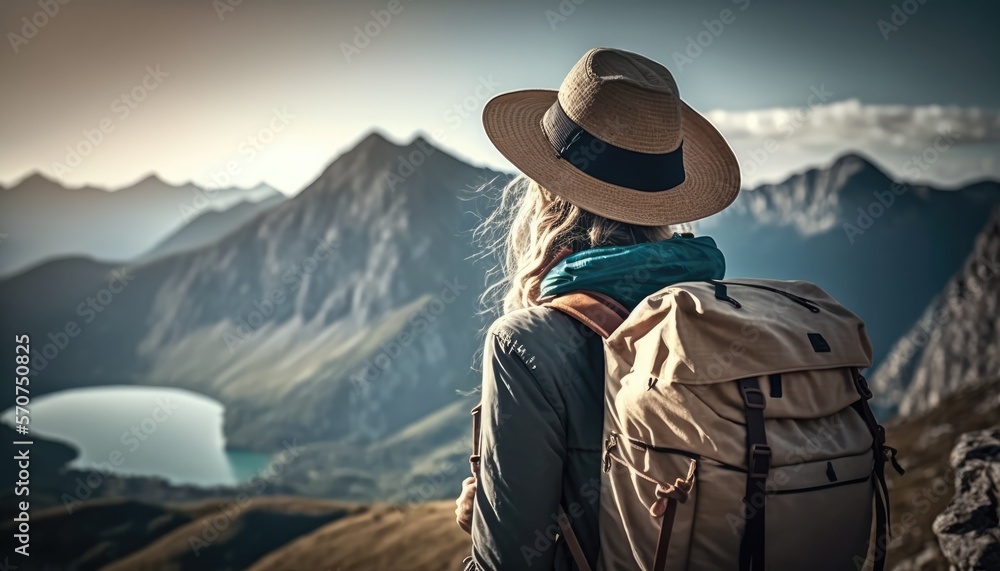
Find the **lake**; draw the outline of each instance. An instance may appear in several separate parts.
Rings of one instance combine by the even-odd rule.
[[[111,386],[67,390],[33,398],[29,406],[31,435],[68,443],[79,450],[79,457],[69,465],[74,468],[110,470],[118,474],[158,476],[175,484],[212,485],[231,485],[246,481],[268,464],[271,456],[254,452],[226,450],[223,429],[223,406],[213,399],[185,390],[163,387]],[[13,424],[14,409],[9,409],[0,415],[4,424]]]

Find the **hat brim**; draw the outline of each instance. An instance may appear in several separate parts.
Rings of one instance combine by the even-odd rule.
[[[647,192],[611,184],[588,175],[557,155],[542,130],[541,121],[545,112],[557,99],[557,90],[532,89],[509,92],[495,96],[483,108],[483,123],[487,135],[497,149],[524,174],[545,188],[584,210],[613,220],[645,226],[658,226],[688,222],[707,217],[724,209],[734,201],[740,190],[740,172],[738,160],[720,132],[704,117],[682,101],[683,160],[685,171],[685,182],[668,190]]]

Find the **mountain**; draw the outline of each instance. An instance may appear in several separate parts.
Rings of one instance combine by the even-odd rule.
[[[226,405],[225,432],[229,446],[266,451],[279,450],[285,441],[380,440],[460,399],[455,392],[477,384],[471,366],[483,323],[474,317],[486,271],[468,237],[482,207],[476,189],[500,177],[496,172],[467,165],[420,139],[401,147],[374,133],[335,161],[300,194],[273,207],[218,241],[198,249],[136,265],[114,266],[74,260],[49,263],[0,283],[0,306],[6,317],[3,331],[30,331],[36,343],[34,366],[43,379],[36,393],[103,384],[150,384],[186,388],[213,397]],[[69,323],[76,336],[64,334]]]
[[[225,433],[229,447],[270,452],[293,440],[306,451],[276,479],[281,488],[305,495],[363,500],[424,501],[453,494],[447,483],[467,470],[469,410],[475,398],[460,396],[480,384],[471,366],[485,323],[476,315],[487,269],[470,237],[470,230],[490,207],[489,193],[473,192],[484,185],[496,189],[508,176],[469,165],[419,139],[400,146],[374,132],[328,166],[302,193],[263,211],[223,237],[201,247],[146,261],[118,266],[75,257],[54,261],[0,282],[1,333],[33,335],[33,364],[40,380],[34,394],[94,385],[139,384],[179,387],[210,396],[225,405]],[[893,184],[874,164],[851,154],[827,168],[807,171],[779,184],[745,191],[730,209],[698,225],[699,231],[715,236],[728,259],[728,274],[815,280],[866,319],[879,356],[885,354],[958,269],[1000,193],[998,183],[986,182],[955,191]],[[858,222],[858,208],[871,211],[886,191],[894,198],[869,224]],[[860,225],[860,233],[848,232],[844,224]]]
[[[767,185],[743,192],[729,209],[698,224],[697,231],[714,237],[727,258],[727,277],[767,277],[781,279],[802,279],[816,282],[865,320],[873,343],[875,367],[944,286],[949,277],[958,271],[995,205],[1000,204],[1000,183],[990,180],[951,190],[894,182],[870,161],[860,155],[845,155],[825,169],[810,169],[779,184]]]
[[[263,184],[251,189],[228,188],[222,189],[203,189],[192,184],[173,186],[152,175],[128,187],[113,191],[90,187],[67,188],[39,174],[32,174],[12,187],[0,190],[0,232],[8,235],[0,246],[0,275],[9,276],[44,261],[70,255],[81,255],[103,260],[127,260],[142,253],[204,211],[224,210],[244,200],[257,201],[280,195],[275,189]]]
[[[159,242],[154,248],[135,259],[133,263],[147,263],[158,258],[188,250],[192,250],[210,243],[235,230],[261,213],[271,208],[284,200],[284,195],[276,194],[255,202],[251,201],[243,201],[223,211],[210,210],[200,214],[189,223]]]
[[[908,415],[934,408],[947,395],[997,375],[1000,370],[1000,207],[993,209],[991,218],[978,235],[974,248],[961,267],[918,319],[893,347],[888,357],[872,376],[873,389],[884,410]]]

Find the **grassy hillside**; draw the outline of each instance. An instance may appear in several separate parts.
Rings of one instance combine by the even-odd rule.
[[[454,502],[439,501],[425,504],[403,511],[391,506],[377,506],[353,517],[333,523],[311,534],[304,536],[259,560],[249,571],[296,571],[305,569],[351,571],[391,569],[414,571],[451,570],[461,569],[461,561],[470,551],[470,538],[456,526],[454,519]]]

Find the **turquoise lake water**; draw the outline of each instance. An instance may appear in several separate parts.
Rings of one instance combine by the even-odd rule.
[[[268,465],[271,456],[254,452],[226,450],[223,432],[223,406],[212,399],[186,390],[158,387],[111,386],[68,390],[33,398],[29,406],[31,434],[66,443],[78,449],[80,454],[70,467],[82,469],[97,469],[123,474],[159,476],[175,484],[212,485],[231,485],[246,481]],[[0,413],[0,419],[6,424],[13,424],[13,409]]]

